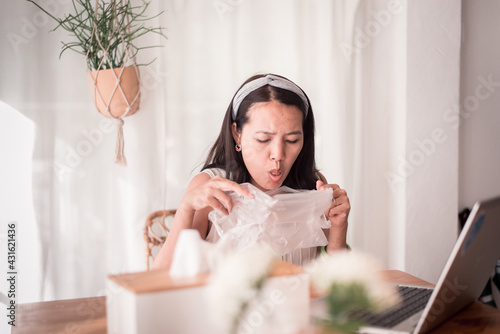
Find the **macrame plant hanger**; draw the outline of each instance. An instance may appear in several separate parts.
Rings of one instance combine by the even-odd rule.
[[[117,0],[111,0],[114,12],[114,20],[110,34],[112,37],[118,28],[118,37],[121,42],[119,47],[123,47],[123,66],[118,68],[112,68],[112,62],[108,53],[111,43],[107,43],[107,47],[103,46],[97,25],[98,18],[99,0],[96,0],[94,11],[95,13],[91,38],[86,56],[86,60],[88,69],[88,76],[94,102],[97,109],[101,114],[116,121],[117,129],[117,134],[115,154],[115,163],[126,166],[127,162],[124,152],[123,118],[138,111],[140,100],[140,80],[139,71],[135,59],[131,54],[129,45],[125,41],[123,28],[118,19],[116,7]],[[93,70],[90,66],[89,59],[89,55],[91,50],[103,55],[99,63],[97,68]],[[130,32],[129,17],[125,17],[122,22],[126,22],[127,32]],[[99,50],[92,50],[94,41],[99,46]],[[118,4],[122,5],[122,0],[118,0]],[[109,68],[105,69],[107,63]]]

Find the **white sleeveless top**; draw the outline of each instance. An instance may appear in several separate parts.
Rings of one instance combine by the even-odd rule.
[[[316,258],[320,253],[318,247],[307,248],[297,249],[290,253],[281,256],[282,261],[290,263],[301,266]],[[206,240],[213,243],[217,242],[221,238],[217,232],[215,227],[211,223],[209,230]],[[207,174],[212,178],[216,176],[226,177],[226,174],[224,170],[219,168],[213,168],[201,171]]]

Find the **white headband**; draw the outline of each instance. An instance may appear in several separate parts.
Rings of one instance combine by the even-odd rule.
[[[242,87],[236,94],[233,100],[233,111],[232,116],[234,121],[236,119],[237,113],[241,103],[250,93],[257,89],[266,85],[274,86],[275,87],[284,89],[292,92],[299,96],[302,100],[305,106],[305,116],[306,118],[309,107],[309,103],[305,95],[301,89],[297,85],[290,81],[281,77],[269,74],[269,75],[254,80],[249,82]]]

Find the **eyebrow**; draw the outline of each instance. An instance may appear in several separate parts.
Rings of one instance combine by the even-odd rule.
[[[267,131],[261,130],[263,131],[257,131],[256,134],[261,134],[272,135],[276,135],[276,132]],[[295,131],[287,133],[284,135],[303,135],[303,132],[301,131]]]

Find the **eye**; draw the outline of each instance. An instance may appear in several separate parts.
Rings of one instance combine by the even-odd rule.
[[[266,143],[270,142],[270,139],[260,140],[262,139],[258,139],[256,140],[260,143]]]
[[[298,142],[299,140],[300,139],[296,139],[294,140],[286,140],[287,143],[294,144]]]

